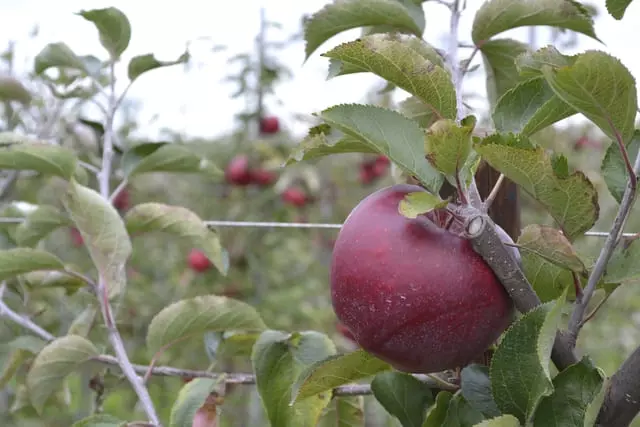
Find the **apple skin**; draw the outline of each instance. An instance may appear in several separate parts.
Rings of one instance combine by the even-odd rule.
[[[129,191],[125,188],[124,188],[117,194],[113,201],[113,205],[116,209],[121,210],[127,210],[130,206],[130,195]]]
[[[280,125],[278,117],[273,116],[268,116],[261,119],[260,124],[260,132],[264,134],[274,134],[280,131]]]
[[[338,320],[350,330],[356,341],[362,348],[404,372],[430,373],[464,366],[485,351],[510,324],[514,310],[512,301],[492,270],[474,250],[469,242],[436,225],[423,214],[415,219],[404,218],[398,211],[398,205],[407,193],[426,191],[418,186],[401,184],[379,190],[362,200],[349,215],[340,231],[334,248],[330,274],[332,302]]]
[[[212,265],[210,261],[203,252],[196,249],[194,249],[189,253],[188,260],[189,266],[195,271],[200,273],[208,270]]]
[[[225,171],[225,180],[230,184],[240,186],[244,186],[249,185],[252,181],[252,175],[249,166],[249,158],[245,155],[236,155],[229,163]]]
[[[297,207],[301,207],[305,206],[308,200],[307,196],[303,190],[297,187],[289,187],[282,192],[281,197],[282,201],[287,204]]]

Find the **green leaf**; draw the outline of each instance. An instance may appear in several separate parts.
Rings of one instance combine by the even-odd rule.
[[[329,357],[325,360],[319,361],[302,372],[293,388],[292,401],[299,401],[318,394],[327,392],[339,386],[358,380],[367,378],[381,372],[387,371],[392,369],[390,365],[361,349],[353,352]]]
[[[640,239],[635,239],[630,242],[621,241],[615,249],[607,266],[604,280],[609,283],[619,283],[634,280],[640,278]]]
[[[515,416],[524,424],[529,421],[542,398],[551,394],[553,390],[549,369],[551,351],[556,335],[566,297],[566,291],[558,300],[540,305],[522,316],[507,331],[493,356],[490,371],[492,392],[497,405],[504,414],[510,414]]]
[[[47,271],[36,271],[25,274],[21,276],[22,283],[31,289],[48,288],[60,287],[65,289],[68,294],[72,294],[79,289],[87,285],[82,279],[64,272],[53,270]]]
[[[74,423],[71,427],[126,427],[128,423],[117,418],[111,415],[105,414],[97,414],[83,419]]]
[[[475,427],[521,427],[519,420],[515,417],[511,415],[502,415],[492,419],[486,420],[476,425]]]
[[[496,130],[503,132],[511,132],[531,135],[559,121],[576,114],[575,110],[561,99],[555,93],[542,77],[537,77],[519,83],[505,92],[498,100],[492,116]]]
[[[416,123],[394,111],[374,106],[348,104],[350,105],[337,105],[321,112],[318,116],[327,123],[348,135],[358,139],[376,151],[385,155],[393,162],[406,172],[416,177],[430,192],[437,194],[442,184],[442,176],[426,161],[424,153],[424,141],[423,132]]]
[[[423,427],[442,427],[446,417],[450,402],[453,397],[453,394],[447,391],[440,391],[436,396],[435,405],[430,408],[426,414],[426,418],[422,426]]]
[[[448,176],[454,176],[459,173],[467,159],[471,150],[471,138],[477,121],[474,116],[468,116],[461,121],[461,125],[457,125],[454,120],[446,119],[440,120],[433,124],[426,133],[425,142],[425,152],[429,161],[435,168]]]
[[[553,380],[554,391],[551,395],[542,399],[535,413],[533,427],[561,427],[572,426],[581,427],[585,426],[585,418],[587,409],[600,392],[604,381],[603,375],[587,358],[583,358],[579,363],[570,366],[556,376]]]
[[[210,161],[193,152],[190,148],[182,144],[162,143],[144,143],[136,146],[125,152],[122,161],[123,169],[125,174],[130,177],[144,173],[159,172],[186,173],[208,172],[212,174],[220,173],[217,167]]]
[[[0,372],[0,389],[4,389],[9,382],[14,376],[23,364],[31,357],[30,353],[24,350],[20,349],[15,349],[7,354],[4,358],[4,363]]]
[[[128,76],[131,81],[133,81],[146,72],[159,68],[171,66],[188,62],[190,56],[187,51],[175,60],[169,61],[161,61],[157,59],[154,54],[149,54],[136,56],[131,59],[128,65]]]
[[[630,142],[635,130],[635,121],[637,105],[637,93],[635,79],[629,71],[619,60],[604,52],[591,50],[578,55],[572,65],[559,68],[543,67],[542,72],[547,81],[556,94],[567,103],[594,123],[613,141],[618,133],[626,145]]]
[[[604,180],[611,194],[618,203],[620,203],[629,181],[628,173],[621,153],[618,144],[613,142],[608,148],[602,163],[601,169]],[[636,130],[630,143],[626,147],[629,159],[635,159],[640,148],[640,130]]]
[[[131,36],[131,28],[129,20],[123,12],[118,9],[113,7],[89,10],[83,10],[77,14],[93,23],[98,30],[101,44],[109,53],[112,59],[117,60],[127,48],[129,44]]]
[[[456,119],[457,110],[456,101],[456,95],[449,72],[428,60],[409,46],[399,41],[391,40],[384,35],[377,34],[339,45],[323,55],[358,67],[373,73],[394,84],[418,98],[432,109],[439,119]]]
[[[631,4],[632,0],[606,0],[606,6],[608,11],[611,16],[618,20],[622,19],[626,11],[627,7]]]
[[[24,336],[20,336],[14,339],[7,344],[8,348],[16,350],[22,350],[27,352],[31,354],[36,354],[40,352],[47,344],[47,342],[37,337],[30,335],[26,335]]]
[[[68,335],[56,339],[46,346],[36,357],[27,375],[26,381],[32,406],[41,414],[46,402],[53,392],[61,386],[65,377],[76,371],[83,365],[99,354],[97,349],[90,341],[78,336]]]
[[[16,229],[15,237],[18,244],[22,246],[34,246],[53,231],[62,226],[67,226],[71,225],[71,220],[54,207],[46,206],[40,206],[35,210],[26,216],[25,221],[20,224]]]
[[[88,336],[94,324],[98,311],[97,306],[90,304],[74,319],[68,330],[67,335],[74,335],[84,337]]]
[[[32,95],[22,83],[14,77],[5,75],[0,75],[0,101],[17,101],[27,106],[32,100]]]
[[[389,371],[380,373],[376,375],[371,384],[371,388],[374,396],[387,411],[399,420],[403,427],[421,427],[424,421],[426,409],[433,404],[433,399],[432,392],[426,385],[416,378],[411,375],[400,372]]]
[[[71,179],[63,203],[80,233],[99,274],[106,285],[109,299],[113,299],[122,293],[126,285],[126,263],[132,252],[132,245],[124,223],[117,210],[95,190],[81,185]]]
[[[486,80],[487,94],[491,107],[495,106],[500,97],[523,80],[515,65],[515,61],[518,56],[529,51],[529,45],[512,39],[495,39],[488,41],[482,45],[480,52],[482,53],[484,65],[486,72]]]
[[[168,345],[172,345],[180,340],[197,335],[202,335],[208,331],[224,331],[228,330],[263,331],[266,327],[257,311],[250,305],[241,301],[221,296],[207,295],[182,300],[168,306],[155,315],[149,325],[146,340],[148,350],[154,354]]]
[[[516,59],[515,64],[518,71],[522,77],[527,79],[540,77],[544,77],[543,72],[543,68],[550,66],[555,69],[572,66],[578,55],[571,56],[562,54],[555,47],[550,45],[539,49],[535,51],[528,51],[520,55]]]
[[[560,231],[552,227],[541,225],[532,224],[525,227],[522,231],[518,239],[518,246],[541,257],[554,264],[565,269],[581,274],[587,274],[586,267],[575,251],[572,245]]]
[[[331,393],[314,394],[303,401],[298,401],[290,405],[293,384],[305,368],[336,353],[335,346],[327,336],[313,331],[288,334],[277,331],[268,330],[263,332],[254,346],[252,357],[252,362],[256,379],[256,385],[269,419],[271,427],[312,427],[316,425],[323,410],[329,403],[331,399]]]
[[[442,427],[471,427],[476,425],[486,418],[478,411],[471,406],[464,398],[460,392],[457,392],[450,401],[447,409],[446,416],[442,424]]]
[[[48,175],[54,175],[66,179],[70,179],[75,173],[77,160],[74,152],[67,148],[42,142],[30,141],[16,134],[12,140],[6,133],[2,139],[2,146],[0,146],[0,169],[25,170],[33,170]]]
[[[400,201],[398,208],[399,213],[408,218],[417,218],[418,215],[421,215],[436,209],[444,207],[448,204],[448,201],[444,201],[439,197],[426,192],[414,192],[406,195],[403,200]]]
[[[436,65],[446,70],[446,67],[442,56],[433,46],[420,38],[396,33],[385,33],[381,34],[377,34],[376,37],[371,39],[379,42],[381,41],[398,42],[413,50],[413,55],[418,54],[431,63]],[[346,62],[336,59],[330,59],[328,79],[344,75],[364,72],[368,72],[369,70],[351,62]],[[364,38],[370,37],[366,35]]]
[[[171,411],[169,427],[191,427],[196,413],[203,405],[207,404],[213,406],[216,399],[215,391],[218,386],[219,380],[207,378],[196,378],[183,386],[180,391]],[[213,391],[214,395],[210,397]]]
[[[364,410],[364,400],[363,396],[341,396],[333,399],[335,402],[335,414],[336,420],[335,427],[365,427]]]
[[[135,206],[127,212],[125,219],[127,230],[132,234],[159,231],[174,234],[181,238],[189,240],[193,246],[203,251],[221,273],[226,276],[229,266],[229,259],[227,251],[222,247],[218,234],[212,230],[193,212],[183,207],[166,205],[158,203],[145,203]]]
[[[520,251],[522,263],[523,271],[534,290],[542,302],[547,302],[558,298],[566,289],[570,289],[568,295],[571,299],[575,296],[573,276],[571,271],[556,265],[532,252],[525,250]]]
[[[329,4],[309,18],[305,24],[304,37],[306,42],[305,57],[309,58],[318,47],[337,34],[348,30],[366,26],[385,25],[394,27],[399,31],[411,33],[421,38],[424,28],[424,16],[416,16],[414,8],[410,8],[405,4],[396,0],[340,0]]]
[[[7,250],[0,251],[0,281],[26,273],[35,271],[46,270],[64,270],[64,265],[60,259],[51,253],[44,251],[27,248],[16,248]]]
[[[489,0],[475,14],[472,30],[472,39],[477,46],[481,46],[486,41],[493,36],[508,30],[525,26],[548,26],[575,31],[598,40],[595,34],[593,20],[588,10],[577,1],[569,0],[540,0],[536,1],[518,0]]]
[[[36,56],[34,59],[34,70],[37,75],[41,74],[50,68],[76,69],[87,73],[87,70],[85,64],[80,57],[79,57],[71,50],[67,44],[60,42],[47,44]]]
[[[487,417],[496,417],[500,415],[500,411],[497,406],[493,398],[489,373],[489,367],[477,364],[472,364],[465,367],[461,372],[461,378],[460,382],[462,395],[471,407],[482,413]]]
[[[566,237],[571,240],[588,230],[595,224],[599,214],[599,210],[597,192],[593,185],[582,172],[577,171],[565,177],[554,168],[553,159],[540,147],[533,147],[526,137],[509,134],[494,134],[485,138],[479,143],[475,145],[475,149],[487,163],[517,184],[545,207],[561,227]]]
[[[399,104],[399,112],[405,116],[417,122],[422,129],[427,129],[433,125],[438,120],[437,115],[430,107],[415,96],[411,96],[403,101]]]
[[[307,161],[334,154],[355,153],[377,153],[378,151],[358,138],[348,135],[339,137],[335,135],[334,130],[329,126],[325,125],[321,125],[311,129],[309,133],[291,152],[285,164],[289,165],[296,162]]]

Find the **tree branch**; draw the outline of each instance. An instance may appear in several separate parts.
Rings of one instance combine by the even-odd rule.
[[[569,321],[569,333],[574,346],[583,323],[586,309],[595,291],[597,285],[604,273],[607,265],[613,253],[622,236],[622,232],[630,214],[636,198],[637,182],[637,175],[640,171],[640,151],[635,159],[635,163],[630,174],[628,184],[623,195],[620,206],[612,227],[589,278],[581,298],[577,298],[574,310]]]

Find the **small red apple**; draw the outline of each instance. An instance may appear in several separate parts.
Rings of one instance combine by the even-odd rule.
[[[280,124],[278,118],[274,116],[268,116],[261,119],[260,124],[260,132],[264,134],[273,134],[277,133],[280,129]]]
[[[384,155],[378,155],[375,160],[375,163],[380,164],[385,166],[389,166],[391,163],[388,157]]]
[[[193,249],[190,253],[188,257],[188,261],[189,265],[194,271],[199,272],[203,272],[208,270],[212,265],[210,261],[203,252],[196,249]]]
[[[388,362],[398,370],[417,373],[431,373],[463,366],[482,354],[500,335],[511,322],[514,309],[512,301],[492,270],[473,249],[470,242],[443,228],[423,214],[412,220],[398,213],[399,202],[409,193],[426,191],[418,186],[403,184],[382,189],[370,195],[360,202],[348,216],[339,233],[333,252],[330,275],[332,302],[337,317],[351,332],[359,345],[367,351]]]
[[[251,183],[252,177],[249,166],[249,159],[247,155],[236,155],[229,163],[225,171],[225,179],[229,184],[241,186],[245,186]]]
[[[130,195],[129,191],[125,188],[124,188],[117,194],[113,201],[113,205],[116,209],[121,210],[126,210],[129,208],[130,204]]]
[[[361,184],[366,185],[372,183],[375,177],[373,170],[373,164],[367,162],[361,164],[359,170],[359,180]]]
[[[308,199],[307,195],[301,188],[297,187],[290,187],[285,189],[281,195],[281,198],[284,203],[297,207],[303,207],[307,203]]]
[[[268,186],[272,184],[276,181],[277,177],[276,173],[262,168],[257,168],[251,172],[252,182],[260,186]]]
[[[74,227],[70,229],[72,243],[75,247],[79,247],[83,245],[84,243],[83,237],[78,229]]]

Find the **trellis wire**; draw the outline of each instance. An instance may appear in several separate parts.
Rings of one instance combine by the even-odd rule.
[[[244,227],[249,228],[253,227],[258,228],[289,228],[312,229],[340,229],[343,225],[339,223],[310,223],[288,222],[264,222],[242,221],[210,220],[204,221],[207,226],[214,227]],[[24,222],[26,218],[14,217],[0,217],[0,224],[18,224]],[[606,237],[610,233],[602,231],[588,231],[583,234],[590,237]],[[627,238],[633,238],[640,237],[640,233],[623,233],[622,237]]]

